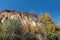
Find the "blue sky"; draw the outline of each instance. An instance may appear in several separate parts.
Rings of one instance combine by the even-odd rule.
[[[0,10],[5,10],[6,9],[11,10],[15,10],[23,12],[27,12],[31,11],[31,10],[35,12],[37,16],[38,16],[40,12],[44,12],[42,13],[48,12],[56,23],[58,24],[56,25],[60,25],[60,21],[58,20],[58,16],[60,16],[60,0],[0,0]]]

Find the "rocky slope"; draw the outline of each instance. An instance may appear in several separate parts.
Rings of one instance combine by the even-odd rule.
[[[30,13],[24,12],[19,12],[11,10],[2,10],[4,11],[0,11],[0,23],[2,23],[6,20],[13,19],[17,19],[18,17],[21,21],[22,26],[30,26],[31,28],[31,32],[32,30],[34,31],[38,31],[40,26],[40,23],[35,14],[31,12]],[[33,30],[33,29],[34,29],[35,30]]]
[[[19,27],[17,33],[16,34],[17,35],[17,33],[18,33],[19,35],[18,35],[20,40],[21,39],[22,40],[23,39],[23,37],[26,38],[27,37],[28,40],[29,38],[32,39],[32,38],[30,38],[30,36],[32,36],[35,37],[33,38],[34,40],[48,40],[49,39],[49,40],[53,40],[53,39],[56,40],[57,39],[57,37],[59,38],[58,36],[56,36],[56,32],[58,33],[57,31],[59,31],[60,30],[59,27],[58,28],[54,21],[51,19],[50,15],[47,13],[45,15],[44,14],[40,14],[40,17],[38,18],[36,16],[33,12],[18,12],[13,10],[2,10],[2,11],[0,11],[0,26],[1,24],[3,25],[1,26],[2,28],[0,28],[0,29],[3,29],[3,26],[4,26],[4,28],[9,29],[11,26],[14,30],[13,30],[11,35],[15,33],[14,31],[16,31],[17,29],[15,30],[13,27],[17,27],[17,25],[19,25]],[[9,31],[7,30],[9,35],[10,34]],[[18,19],[20,19],[20,21],[18,21]],[[4,29],[2,32],[5,31]],[[23,27],[20,29],[20,27]],[[14,26],[12,27],[12,25]],[[23,29],[22,31],[21,29]],[[22,34],[20,35],[20,33]],[[21,35],[23,35],[23,37]],[[20,38],[21,36],[22,38]],[[8,28],[5,28],[8,27]],[[20,24],[20,23],[22,23]],[[23,31],[25,31],[23,32]],[[60,33],[59,34],[60,35]],[[12,19],[13,19],[13,20]],[[11,20],[12,20],[12,21]],[[16,21],[17,20],[17,21]],[[7,22],[6,21],[7,21]],[[11,22],[10,22],[11,21]],[[5,23],[5,24],[4,23]],[[3,24],[4,24],[4,25]],[[16,24],[16,25],[15,25]],[[18,32],[19,31],[19,32]],[[22,33],[21,33],[22,32]],[[51,34],[52,33],[52,34]],[[24,34],[24,35],[23,35]],[[15,36],[15,35],[14,35]],[[53,36],[52,35],[53,35]],[[26,36],[26,37],[25,36]],[[28,37],[27,36],[28,36]],[[52,37],[51,36],[52,36]],[[29,38],[28,38],[29,37]],[[36,38],[36,39],[35,39]]]
[[[42,34],[40,34],[40,26],[41,28],[40,23],[35,14],[31,12],[30,13],[24,12],[20,12],[9,10],[2,10],[4,11],[0,11],[0,23],[2,23],[2,24],[7,20],[12,19],[16,19],[17,20],[19,18],[23,27],[23,29],[27,31],[28,33],[28,31],[29,30],[25,29],[29,27],[31,32],[33,33],[37,33],[36,34],[35,36],[39,39],[42,40]]]

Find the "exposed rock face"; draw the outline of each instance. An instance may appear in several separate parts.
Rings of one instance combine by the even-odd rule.
[[[32,29],[29,31],[36,33],[36,38],[39,40],[44,40],[42,39],[43,37],[41,34],[39,28],[40,30],[40,23],[38,19],[37,19],[35,14],[31,13],[27,13],[23,12],[25,13],[21,12],[14,11],[6,10],[2,10],[4,11],[0,11],[0,23],[4,23],[5,20],[14,19],[16,19],[17,21],[18,17],[21,21],[22,26],[25,27],[30,27]]]
[[[37,31],[36,27],[37,28],[40,26],[37,18],[36,19],[36,15],[32,13],[26,13],[14,11],[6,10],[2,10],[4,11],[0,11],[0,21],[2,24],[5,20],[14,19],[20,18],[22,25],[24,26],[28,25],[35,28]],[[33,28],[32,27],[32,29],[33,29]],[[35,31],[35,30],[34,29],[34,31]]]

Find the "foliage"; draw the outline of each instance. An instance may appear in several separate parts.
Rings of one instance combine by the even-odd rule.
[[[12,20],[7,20],[3,23],[2,28],[2,32],[0,34],[0,40],[35,40],[36,38],[35,39],[35,34],[32,34],[29,30],[29,32],[24,31],[21,25],[20,19],[16,20],[17,19],[10,19]]]
[[[21,24],[19,18],[18,20],[15,20],[15,19],[6,20],[3,24],[3,26],[2,26],[2,34],[4,34],[2,35],[4,40],[14,40],[16,35],[18,34],[15,34],[15,30],[18,33],[17,31],[19,31],[20,25]],[[3,35],[4,35],[4,36]]]
[[[40,22],[44,22],[45,18],[45,16],[41,13],[39,18]]]
[[[56,23],[51,18],[50,15],[47,13],[45,15],[41,13],[40,16],[38,20],[39,20],[40,23],[40,27],[39,27],[37,25],[36,26],[32,26],[27,24],[26,25],[22,26],[21,21],[19,18],[18,19],[8,19],[4,21],[4,23],[3,24],[0,24],[0,40],[39,40],[39,39],[42,39],[42,40],[44,39],[45,40],[46,39],[46,40],[58,40],[58,38],[60,38],[59,34],[60,35],[60,27],[56,25]],[[38,35],[38,38],[36,36],[37,34],[40,34]],[[40,35],[42,35],[40,36]],[[57,38],[57,37],[59,37]],[[38,38],[40,38],[38,39]],[[29,21],[28,22],[29,22]],[[43,38],[43,39],[42,38]],[[45,39],[44,38],[45,38]],[[59,40],[60,40],[60,39]]]
[[[52,20],[49,14],[47,12],[44,17],[43,21],[41,20],[39,20],[43,22],[40,22],[41,27],[41,31],[42,31],[44,36],[45,36],[50,40],[57,40],[57,38],[56,33],[58,29],[59,31],[59,27],[56,26],[56,25]],[[40,19],[42,17],[40,14]]]
[[[47,31],[47,38],[50,40],[57,40],[56,33],[49,31]]]
[[[45,15],[45,20],[50,21],[51,19],[50,15],[47,13]]]

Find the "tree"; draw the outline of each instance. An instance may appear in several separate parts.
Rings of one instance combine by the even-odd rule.
[[[45,15],[45,19],[46,21],[50,21],[51,19],[50,15],[47,13]]]
[[[43,13],[40,13],[39,19],[40,23],[44,23],[45,21],[45,17]]]

